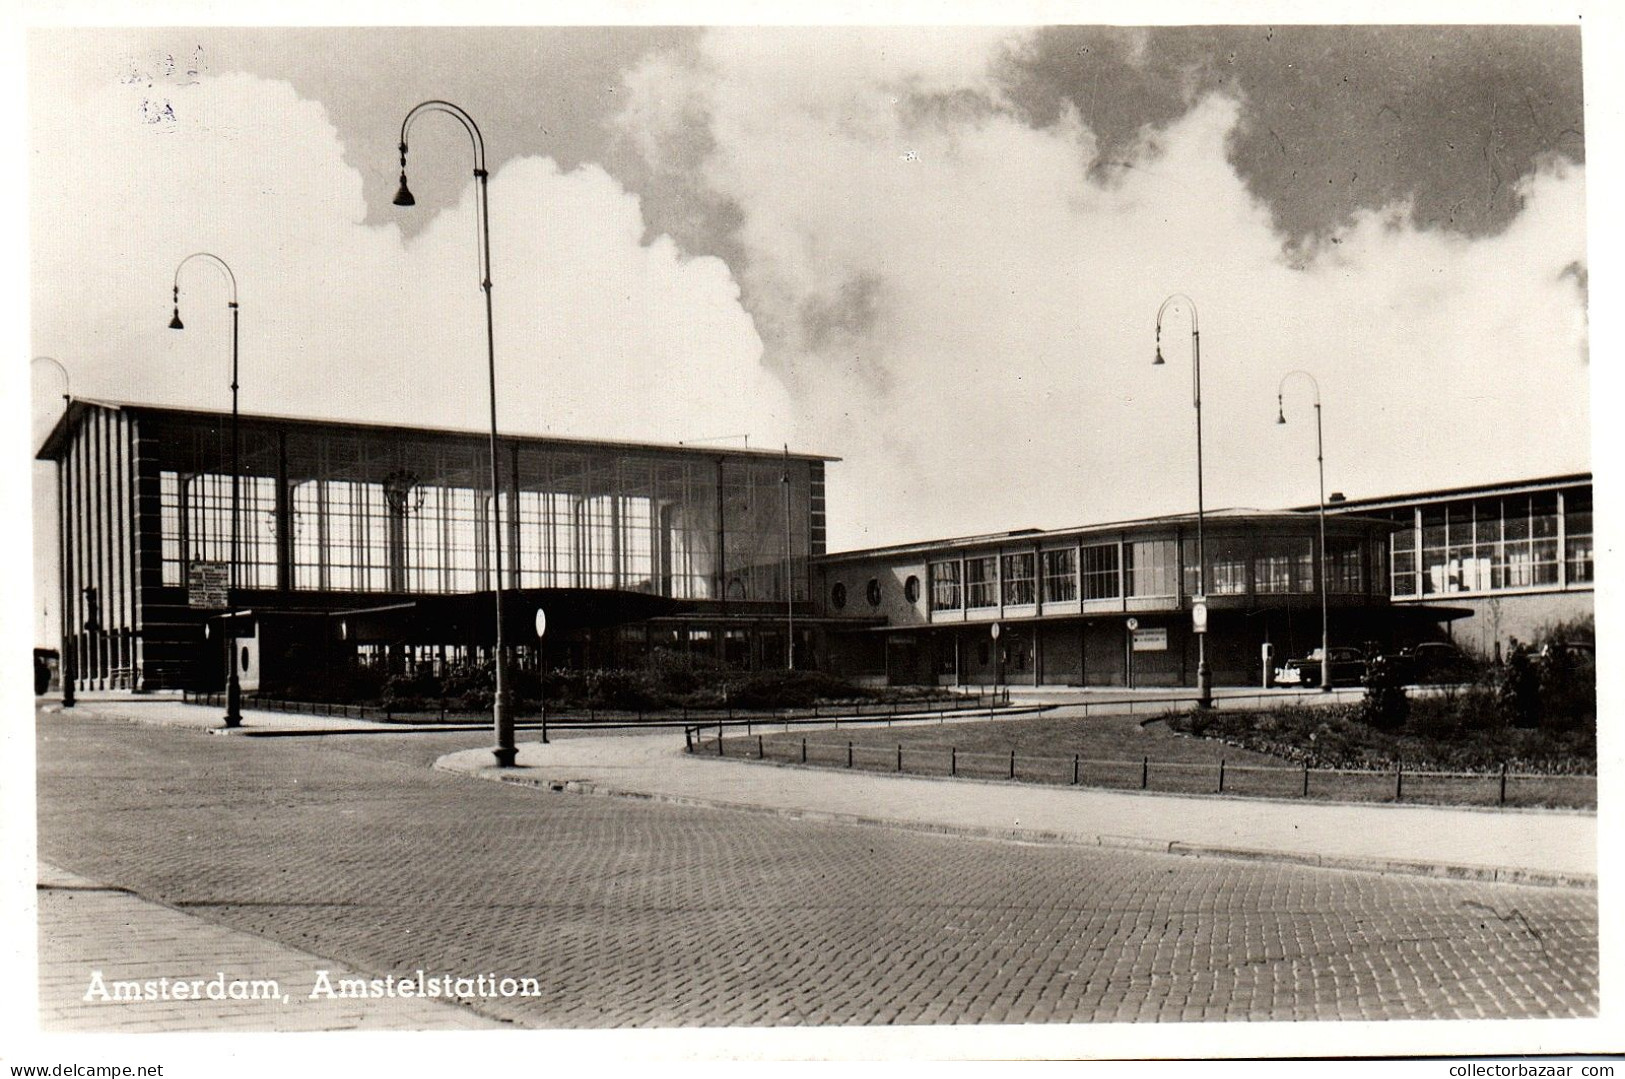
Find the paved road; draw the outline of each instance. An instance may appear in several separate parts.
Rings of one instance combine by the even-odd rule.
[[[488,735],[332,736],[314,739],[241,739],[57,715],[40,717],[40,857],[68,871],[129,888],[206,920],[380,975],[425,971],[536,978],[534,996],[479,1000],[479,1013],[532,1026],[650,1026],[1256,1019],[1421,1018],[1595,1015],[1597,1004],[1597,909],[1595,893],[1000,842],[543,792],[427,770],[433,758]],[[59,961],[57,946],[44,941],[42,967]]]

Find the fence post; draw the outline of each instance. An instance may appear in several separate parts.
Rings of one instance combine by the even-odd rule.
[[[1079,781],[1080,755],[1075,753],[1073,762],[1072,785],[1078,785]]]
[[[1142,765],[1141,788],[1143,790],[1148,789],[1149,758],[1147,756],[1142,758]]]
[[[853,744],[850,739],[847,744],[847,768],[853,768]]]
[[[1309,793],[1309,766],[1306,759],[1303,766],[1302,789],[1302,796],[1306,798]]]
[[[1508,768],[1507,762],[1503,761],[1500,772],[1499,795],[1499,805],[1504,806],[1506,803],[1506,799]]]
[[[951,746],[950,769],[950,776],[957,776],[957,747]]]
[[[1009,779],[1015,779],[1015,764],[1016,752],[1013,748],[1010,754],[1009,773]]]
[[[1221,757],[1219,766],[1218,783],[1218,792],[1223,794],[1225,785],[1225,759]]]

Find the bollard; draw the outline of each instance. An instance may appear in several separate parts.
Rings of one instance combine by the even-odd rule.
[[[1309,793],[1309,766],[1306,760],[1303,767],[1302,788],[1302,796],[1306,798]]]
[[[1148,789],[1148,782],[1149,760],[1148,756],[1142,758],[1142,765],[1141,790]]]
[[[1010,754],[1009,773],[1009,778],[1014,779],[1016,774],[1015,769],[1015,763],[1016,753],[1013,749]]]
[[[725,756],[723,741],[723,736],[724,730],[723,726],[719,721],[718,726],[718,753],[719,757]]]
[[[1072,781],[1072,785],[1079,785],[1080,755],[1075,754],[1073,762]]]
[[[1225,786],[1225,759],[1221,757],[1218,776],[1218,792],[1223,794]]]
[[[804,736],[801,740],[801,763],[805,764],[807,760],[807,740]]]
[[[758,751],[758,760],[764,759],[764,748],[762,736],[757,735]]]
[[[692,733],[691,729],[685,726],[685,753],[693,753],[692,737]]]
[[[950,768],[950,776],[957,776],[957,751],[956,747],[951,747]]]
[[[901,744],[897,744],[896,767],[896,771],[901,773],[903,769],[902,752],[903,748]]]
[[[1507,764],[1504,760],[1500,770],[1499,804],[1503,806],[1506,804],[1506,799],[1508,768]]]
[[[1395,802],[1402,801],[1403,783],[1402,761],[1396,759],[1396,775]]]
[[[853,768],[853,743],[849,740],[847,744],[847,768]]]

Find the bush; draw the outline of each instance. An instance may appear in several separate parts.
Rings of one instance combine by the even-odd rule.
[[[1404,724],[1409,711],[1409,701],[1405,688],[1403,674],[1391,660],[1379,654],[1369,662],[1363,680],[1365,694],[1360,705],[1359,718],[1374,727],[1385,730],[1393,730]]]

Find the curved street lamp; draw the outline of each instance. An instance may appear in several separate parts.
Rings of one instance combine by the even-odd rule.
[[[1177,293],[1168,297],[1159,308],[1156,320],[1156,338],[1157,344],[1154,365],[1164,365],[1160,344],[1163,316],[1171,305],[1182,304],[1190,311],[1193,376],[1193,401],[1196,417],[1197,511],[1197,554],[1198,584],[1195,602],[1204,603],[1206,598],[1205,576],[1205,514],[1204,510],[1200,359],[1198,317],[1196,305],[1187,295]],[[1198,642],[1198,704],[1202,709],[1211,707],[1211,674],[1207,663],[1205,646],[1206,632],[1200,632],[1196,634]]]
[[[1320,555],[1317,568],[1321,605],[1322,632],[1321,637],[1321,688],[1323,692],[1331,692],[1329,649],[1328,568],[1326,538],[1326,509],[1322,428],[1322,407],[1318,380],[1309,372],[1295,369],[1283,376],[1278,386],[1278,425],[1285,425],[1283,390],[1287,381],[1296,376],[1308,379],[1314,391],[1313,407],[1315,411],[1317,446],[1317,464],[1319,488],[1319,539]]]
[[[488,176],[483,138],[475,121],[460,107],[442,100],[428,100],[412,108],[403,121],[400,136],[400,186],[392,203],[401,207],[415,207],[415,200],[408,186],[406,172],[409,131],[417,117],[429,112],[445,113],[458,121],[469,135],[473,149],[476,186],[476,226],[478,235],[480,287],[484,294],[487,332],[490,424],[489,445],[492,504],[496,525],[493,530],[495,631],[494,655],[495,679],[493,722],[497,743],[493,750],[498,767],[514,767],[516,757],[515,731],[507,700],[504,625],[504,576],[502,534],[501,489],[499,481],[494,334],[491,293],[490,240],[488,205]]]
[[[59,613],[61,642],[61,649],[59,657],[62,707],[71,709],[76,703],[74,683],[77,676],[76,649],[69,644],[68,626],[69,596],[73,594],[71,590],[71,550],[69,546],[68,529],[64,527],[62,511],[64,492],[64,471],[58,462],[58,482],[59,576],[62,594]],[[68,371],[62,363],[53,357],[41,355],[32,358],[31,365],[44,362],[53,365],[62,377],[64,408],[71,403],[71,379]]]
[[[197,252],[184,257],[175,269],[173,288],[173,315],[168,327],[173,330],[184,330],[184,325],[179,314],[179,283],[181,271],[189,262],[200,259],[213,266],[222,274],[230,289],[229,309],[231,313],[231,388],[232,402],[231,435],[231,515],[227,599],[228,612],[234,600],[231,594],[237,587],[239,530],[240,450],[238,398],[239,386],[239,311],[237,282],[229,266],[219,257],[207,252]],[[228,649],[226,715],[222,718],[226,728],[235,728],[241,725],[241,690],[234,644]],[[234,642],[234,631],[226,635]]]

